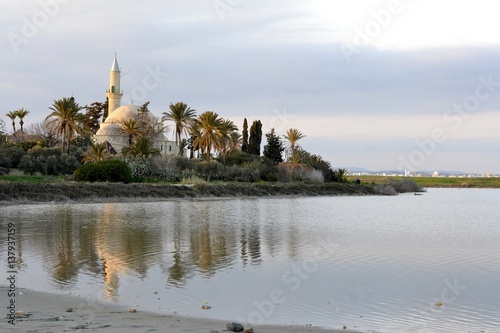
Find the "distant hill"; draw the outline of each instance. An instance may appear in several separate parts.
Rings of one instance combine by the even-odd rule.
[[[350,166],[348,167],[344,167],[347,169],[351,172],[362,172],[373,173],[373,171],[360,167]]]

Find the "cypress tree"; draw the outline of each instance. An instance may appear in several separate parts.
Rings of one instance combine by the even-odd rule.
[[[248,150],[248,125],[247,120],[248,119],[244,118],[242,136],[242,146],[241,148],[242,152],[247,152]]]
[[[258,120],[254,121],[250,129],[250,134],[248,146],[248,153],[260,156],[260,152],[262,139],[262,125],[260,121],[261,120]]]

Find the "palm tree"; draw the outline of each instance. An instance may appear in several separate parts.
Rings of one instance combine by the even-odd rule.
[[[144,158],[152,155],[156,155],[160,153],[160,149],[154,148],[151,139],[146,137],[137,137],[131,146],[123,148],[122,152],[125,156],[130,157],[139,157]]]
[[[170,120],[174,122],[175,126],[176,144],[179,145],[181,141],[182,134],[188,135],[188,128],[193,121],[196,114],[195,110],[190,108],[183,102],[179,102],[174,104],[170,103],[169,112],[163,112],[162,121],[166,121]],[[179,155],[183,155],[183,150],[179,149]]]
[[[233,152],[233,151],[237,150],[241,147],[242,143],[242,135],[236,131],[234,131],[229,134],[229,153]]]
[[[79,113],[82,108],[77,102],[76,104],[74,97],[64,98],[54,101],[53,105],[49,108],[53,112],[47,116],[46,119],[49,125],[54,125],[61,136],[62,152],[66,152],[69,153],[70,145],[72,138],[75,133],[82,133],[83,131],[84,115]]]
[[[11,118],[13,130],[14,137],[15,135],[16,130],[15,127],[15,120],[18,115],[17,116],[17,111],[9,111],[6,115],[10,120]]]
[[[6,141],[4,136],[0,134],[0,175],[7,174],[9,171],[9,166],[11,162],[11,158],[12,156],[16,151],[16,147],[13,143]]]
[[[297,143],[299,140],[305,137],[298,129],[290,128],[284,136],[285,139],[288,140],[289,144],[287,151],[290,155],[290,156],[292,163],[297,162],[296,159],[297,159],[296,152],[297,149],[300,149],[300,147]]]
[[[193,127],[196,134],[193,146],[201,150],[202,153],[206,155],[207,162],[210,161],[211,153],[212,149],[217,150],[221,149],[221,141],[220,139],[223,135],[224,127],[223,120],[219,117],[217,113],[211,111],[207,111],[202,114],[196,119]]]
[[[179,147],[178,147],[180,151],[179,153],[182,157],[183,155],[183,151],[187,148],[188,144],[188,140],[185,138],[181,139],[181,140],[179,144]]]
[[[29,114],[29,111],[23,108],[22,108],[15,111],[19,119],[19,123],[21,132],[21,139],[23,136],[23,127],[24,123],[23,118]]]
[[[122,125],[120,129],[122,132],[128,136],[128,143],[129,147],[132,145],[134,137],[139,135],[140,137],[141,133],[138,128],[138,124],[137,120],[133,119],[130,119],[122,123]]]
[[[339,168],[333,171],[336,181],[343,183],[347,182],[348,180],[347,176],[349,172],[349,170],[344,168]]]
[[[84,164],[92,163],[100,161],[107,159],[110,155],[106,148],[106,145],[101,143],[98,143],[91,145],[88,150],[88,151],[83,154],[83,160]]]
[[[237,126],[230,120],[226,119],[221,119],[221,123],[219,135],[220,147],[220,153],[222,156],[225,164],[225,159],[228,153],[229,153],[233,150],[232,147],[234,143],[232,140],[231,135],[239,135]]]

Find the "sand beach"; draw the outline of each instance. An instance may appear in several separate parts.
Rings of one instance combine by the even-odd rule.
[[[160,332],[179,333],[183,332],[202,333],[211,333],[227,331],[226,324],[232,321],[230,317],[225,321],[208,319],[183,317],[167,314],[144,312],[134,308],[126,308],[112,304],[88,299],[74,294],[63,295],[36,291],[25,289],[19,289],[16,296],[16,307],[17,317],[13,325],[8,322],[8,311],[7,307],[9,300],[7,296],[7,288],[3,287],[0,290],[2,307],[4,310],[3,319],[0,325],[0,332],[29,332],[36,333],[81,332],[94,332],[113,333]],[[270,333],[293,332],[297,333],[314,332],[322,333],[359,332],[348,328],[335,330],[311,326],[253,326],[243,323],[245,329],[252,328],[255,333],[263,332]]]

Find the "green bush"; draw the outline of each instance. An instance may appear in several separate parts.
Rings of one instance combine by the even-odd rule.
[[[131,167],[132,177],[135,182],[148,181],[168,181],[173,182],[178,181],[181,179],[177,164],[178,159],[172,157],[150,156],[148,157],[136,157],[128,160],[128,165]]]
[[[43,154],[36,156],[38,154],[26,154],[21,159],[18,165],[19,169],[23,170],[24,174],[34,175],[38,172],[42,175],[59,175],[72,174],[80,164],[76,158],[76,157],[66,154],[44,156]]]
[[[10,168],[18,165],[20,160],[25,153],[22,149],[11,143],[6,141],[4,136],[0,135],[0,174],[5,174],[9,173]]]
[[[63,153],[61,153],[61,149],[56,147],[43,147],[40,145],[36,145],[29,149],[28,149],[27,153],[35,158],[40,157],[46,158],[50,156],[59,156]]]
[[[74,175],[76,181],[101,182],[121,182],[128,183],[132,180],[130,168],[126,162],[116,159],[108,159],[110,160],[105,160],[94,163],[83,165],[79,167],[75,170]]]
[[[37,145],[38,145],[38,142],[36,141],[32,141],[25,140],[17,143],[16,142],[16,146],[17,146],[21,148],[26,152],[31,149]]]
[[[211,179],[216,178],[216,179],[220,178],[221,173],[223,168],[222,164],[216,161],[201,161],[203,162],[198,162],[195,169],[202,177],[206,178],[207,182],[210,182]]]
[[[258,161],[260,160],[259,156],[251,154],[237,150],[236,150],[231,153],[224,159],[222,157],[218,157],[217,160],[227,166],[236,165],[249,164],[253,162]]]
[[[220,174],[223,180],[229,181],[250,182],[258,182],[261,178],[261,174],[264,166],[260,161],[256,161],[248,164],[227,166],[220,170]]]
[[[27,175],[34,175],[38,172],[43,175],[46,175],[45,161],[42,162],[40,158],[36,158],[28,154],[25,154],[21,159],[18,165],[19,169],[23,170],[24,174]]]

